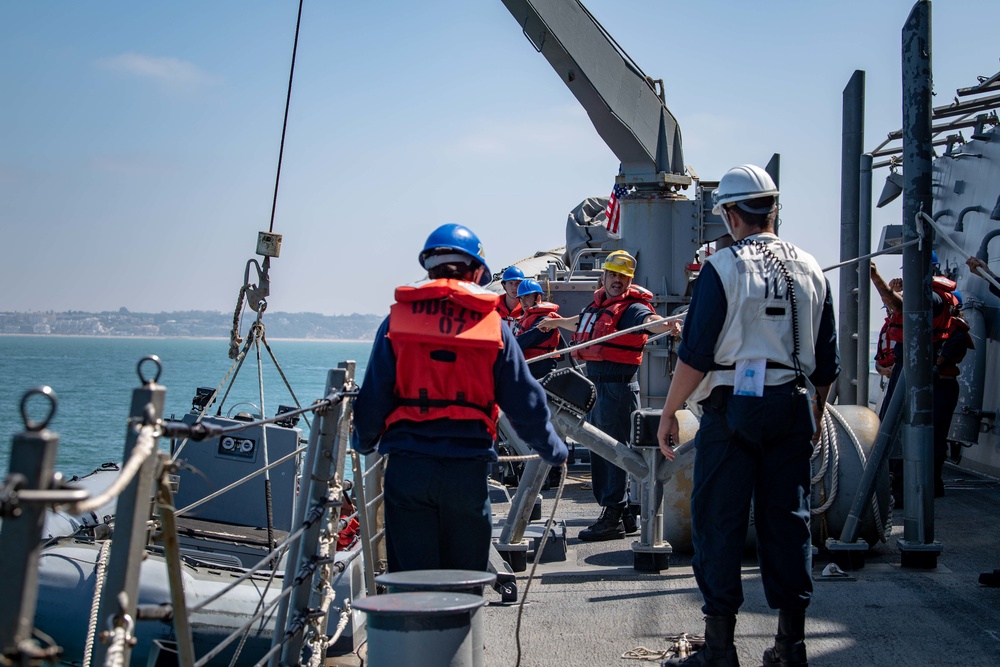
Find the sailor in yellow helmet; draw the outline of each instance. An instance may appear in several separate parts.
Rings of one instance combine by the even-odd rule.
[[[592,302],[578,315],[569,318],[551,317],[539,323],[538,328],[545,330],[558,327],[574,331],[571,341],[574,345],[592,340],[645,323],[652,325],[643,330],[623,335],[573,352],[573,357],[586,361],[586,376],[594,382],[597,390],[597,399],[587,421],[620,442],[627,442],[630,435],[630,418],[633,411],[639,409],[639,387],[637,376],[648,333],[658,333],[678,329],[677,323],[664,321],[651,306],[653,295],[650,291],[633,283],[637,264],[636,258],[624,250],[617,250],[608,254],[602,265],[603,272],[599,289],[595,291]],[[595,498],[602,509],[599,520],[579,534],[580,540],[593,541],[620,539],[637,531],[635,517],[628,509],[626,471],[591,452],[592,485]]]

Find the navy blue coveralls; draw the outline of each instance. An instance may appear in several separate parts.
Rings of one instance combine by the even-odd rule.
[[[763,397],[734,396],[732,386],[717,387],[701,404],[704,411],[697,434],[691,507],[694,551],[693,569],[704,598],[703,614],[714,616],[734,616],[744,601],[741,577],[741,562],[748,528],[751,500],[753,504],[761,577],[769,607],[787,611],[802,611],[809,605],[812,589],[811,568],[810,499],[812,416],[809,404],[795,397],[792,383],[765,388]],[[702,373],[713,369],[715,346],[722,330],[728,306],[725,291],[713,266],[706,264],[695,284],[677,356]],[[815,347],[817,367],[809,379],[817,386],[830,385],[840,372],[832,299],[828,285]]]
[[[385,319],[376,336],[360,393],[355,401],[352,445],[359,453],[371,453],[377,446],[380,454],[390,454],[384,477],[385,525],[389,572],[424,569],[458,569],[487,571],[492,524],[487,482],[490,466],[498,460],[491,437],[482,421],[442,419],[422,422],[402,421],[385,430],[386,419],[395,408],[396,358],[387,334],[389,318]],[[501,326],[503,344],[493,368],[496,401],[518,434],[548,463],[559,466],[567,457],[566,446],[552,428],[544,391],[532,376],[509,327]]]
[[[596,385],[596,402],[586,421],[624,444],[630,437],[632,412],[639,409],[639,386],[637,376],[639,365],[607,361],[586,361],[586,375]],[[600,507],[627,507],[627,472],[593,452],[591,456],[592,483],[594,496]],[[617,329],[622,330],[639,325],[654,311],[643,302],[630,304],[620,318]]]
[[[548,339],[551,335],[551,331],[542,331],[537,325],[545,319],[541,318],[534,323],[530,329],[516,336],[517,343],[521,350],[530,349],[540,344]],[[550,358],[528,364],[532,376],[537,379],[541,379],[555,368],[558,362],[556,358]]]

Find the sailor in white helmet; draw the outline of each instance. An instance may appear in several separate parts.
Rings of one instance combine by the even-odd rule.
[[[810,472],[811,443],[819,438],[818,419],[833,381],[839,374],[839,356],[830,287],[814,257],[775,236],[778,188],[766,171],[752,164],[729,169],[713,194],[715,214],[721,215],[735,243],[708,258],[695,284],[678,353],[679,360],[662,413],[658,435],[661,452],[672,461],[678,436],[676,413],[686,403],[699,404],[703,412],[697,437],[691,505],[694,573],[704,599],[705,647],[686,659],[670,659],[665,665],[739,666],[734,639],[736,615],[742,603],[741,560],[753,501],[761,577],[769,607],[780,610],[775,645],[763,654],[763,666],[807,666],[804,638],[805,610],[811,598]]]

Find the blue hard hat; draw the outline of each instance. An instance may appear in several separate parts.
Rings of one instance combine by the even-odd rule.
[[[486,263],[484,249],[478,237],[468,228],[459,224],[449,223],[439,227],[430,234],[419,256],[419,261],[422,267],[426,269],[451,261],[472,260],[485,268],[479,284],[484,286],[490,282],[492,275]],[[463,257],[448,254],[448,250],[454,251]],[[427,262],[432,256],[436,259],[432,262]]]
[[[531,294],[543,294],[542,288],[538,281],[534,279],[525,279],[519,284],[517,295],[519,298]]]
[[[501,279],[502,282],[513,280],[524,280],[524,273],[518,266],[510,266],[503,272]]]
[[[962,308],[964,304],[964,300],[961,292],[956,289],[952,293],[956,300],[959,308]]]
[[[934,264],[938,264],[940,263],[937,255],[935,251],[932,251],[931,256],[931,263]]]

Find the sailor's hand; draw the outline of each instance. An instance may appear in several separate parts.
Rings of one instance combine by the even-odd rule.
[[[903,289],[903,282],[901,278],[893,278],[888,284],[889,289],[894,292],[901,293]]]
[[[982,269],[984,273],[989,270],[986,262],[979,258],[970,256],[967,260],[966,263],[970,269],[973,273],[977,273],[979,269]]]
[[[552,331],[558,327],[558,322],[565,318],[555,317],[550,317],[539,320],[535,327],[544,332]]]
[[[657,435],[660,450],[666,459],[671,461],[675,459],[674,445],[679,439],[679,425],[675,413],[665,413],[661,414]]]
[[[819,443],[822,433],[822,414],[824,410],[821,404],[821,402],[814,397],[811,403],[813,414],[813,419],[815,426],[815,431],[812,437],[811,441],[814,446]]]

